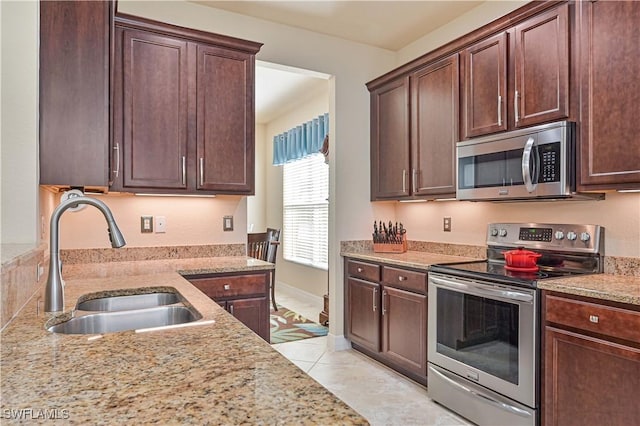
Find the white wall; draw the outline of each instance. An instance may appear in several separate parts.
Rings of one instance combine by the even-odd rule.
[[[38,65],[39,3],[35,1],[1,1],[1,48],[2,73],[1,80],[1,211],[1,243],[37,244],[38,240],[37,230],[38,204]]]
[[[256,124],[255,129],[255,195],[247,197],[247,232],[263,232],[267,229],[266,218],[266,206],[267,196],[270,195],[271,189],[267,189],[267,179],[266,170],[268,166],[265,160],[266,154],[266,139],[265,132],[267,127],[263,124]]]

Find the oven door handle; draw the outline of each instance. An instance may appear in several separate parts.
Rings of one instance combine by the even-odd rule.
[[[530,413],[517,407],[504,403],[480,392],[471,389],[456,381],[437,370],[429,366],[429,374],[435,374],[456,388],[463,391],[471,394],[476,397],[482,398],[488,403],[500,409],[513,413],[522,417],[531,417]]]
[[[476,295],[511,301],[518,301],[528,303],[533,303],[533,295],[513,290],[496,289],[494,288],[484,286],[476,285],[455,281],[445,279],[431,275],[429,279],[435,284],[444,287],[454,290],[462,290]]]

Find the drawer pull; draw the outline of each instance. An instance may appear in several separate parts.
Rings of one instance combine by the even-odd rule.
[[[363,268],[359,267],[358,266],[357,271],[358,273],[362,273],[363,272]]]
[[[230,284],[224,284],[223,289],[226,290],[230,290]]]
[[[590,315],[589,317],[589,321],[593,323],[599,323],[599,317],[596,315]]]
[[[407,278],[407,277],[402,276],[398,276],[398,281],[402,282],[408,279]]]

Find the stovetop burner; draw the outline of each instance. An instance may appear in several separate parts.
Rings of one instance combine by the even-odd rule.
[[[488,225],[487,238],[487,260],[435,265],[431,267],[431,271],[478,279],[489,279],[493,281],[535,288],[538,280],[570,276],[580,274],[601,273],[603,268],[604,236],[604,228],[594,225],[579,225],[516,223],[498,223]],[[506,269],[503,252],[518,247],[522,247],[543,254],[538,260],[539,271],[519,271]]]

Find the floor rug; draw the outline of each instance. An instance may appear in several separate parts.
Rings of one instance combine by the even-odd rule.
[[[274,311],[271,307],[270,318],[270,340],[271,344],[284,343],[308,338],[324,336],[328,334],[328,328],[312,321],[293,311],[278,304],[278,312]]]

